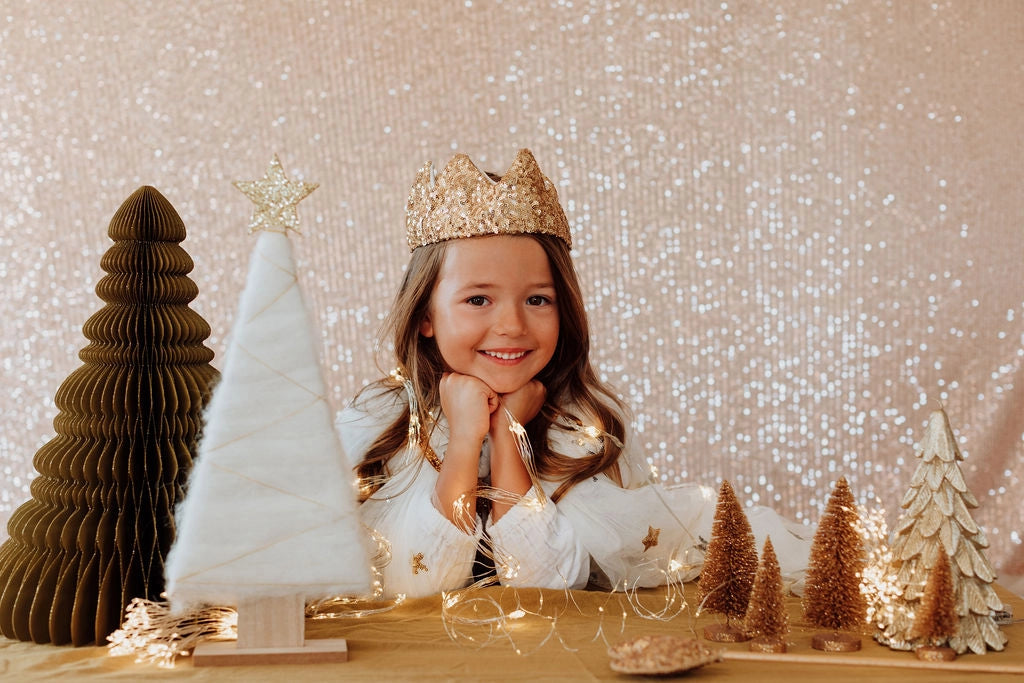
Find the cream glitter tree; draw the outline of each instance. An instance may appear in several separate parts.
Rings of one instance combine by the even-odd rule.
[[[957,633],[949,639],[949,645],[959,654],[970,651],[983,655],[987,649],[1002,650],[1007,640],[992,616],[992,612],[1003,607],[991,584],[996,576],[983,550],[989,546],[984,533],[968,511],[979,506],[976,498],[968,489],[959,464],[963,460],[945,412],[940,409],[932,412],[917,455],[921,460],[901,505],[905,510],[896,528],[891,548],[894,575],[901,605],[885,623],[879,623],[878,641],[894,649],[912,649],[918,643],[913,634],[915,612],[921,601],[930,572],[936,566],[940,551],[948,554],[952,571],[952,581],[959,624]]]

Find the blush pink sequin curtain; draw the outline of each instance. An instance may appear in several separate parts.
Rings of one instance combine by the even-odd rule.
[[[845,474],[858,500],[896,519],[928,412],[943,404],[958,435],[993,560],[1004,574],[1024,574],[1024,374],[1024,200],[1020,191],[1024,129],[1024,13],[1016,0],[897,2],[877,0],[622,3],[586,0],[375,3],[368,0],[275,3],[204,1],[159,4],[99,1],[67,3],[8,2],[0,14],[0,270],[3,280],[0,523],[29,496],[33,452],[52,436],[55,389],[78,363],[82,323],[102,305],[94,293],[109,218],[137,185],[154,184],[182,213],[201,294],[193,306],[214,326],[210,346],[222,353],[254,240],[246,233],[251,205],[230,181],[259,178],[276,152],[290,176],[322,185],[299,209],[305,234],[294,239],[303,287],[321,325],[326,373],[336,406],[376,375],[371,343],[407,259],[402,230],[406,192],[419,165],[463,152],[501,172],[519,147],[530,147],[559,190],[575,235],[577,261],[592,317],[597,365],[635,409],[637,442],[666,482],[731,480],[740,497],[813,524],[835,479]]]

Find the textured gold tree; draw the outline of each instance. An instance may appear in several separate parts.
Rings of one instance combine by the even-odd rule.
[[[744,622],[744,631],[753,638],[750,649],[763,652],[786,652],[785,636],[789,631],[789,619],[785,604],[785,592],[782,581],[780,566],[770,538],[766,538],[758,568],[755,577],[751,595]]]
[[[830,630],[834,633],[817,634],[812,641],[814,648],[826,650],[855,650],[860,648],[860,638],[838,631],[858,627],[866,619],[866,601],[860,590],[860,583],[865,561],[862,540],[857,530],[859,516],[850,490],[845,477],[841,477],[834,486],[812,543],[804,597],[804,616],[811,623]]]
[[[709,625],[704,633],[706,639],[722,642],[736,642],[749,639],[743,629],[732,624],[732,619],[742,619],[746,613],[758,561],[755,543],[751,527],[728,481],[723,481],[720,490],[708,548],[698,586],[698,598],[703,609],[726,615],[726,623]]]
[[[952,574],[948,555],[941,548],[935,564],[930,573],[909,634],[910,638],[923,643],[915,649],[918,658],[925,660],[947,660],[955,658],[956,654],[952,648],[947,646],[949,639],[955,636],[959,626],[959,619],[956,613]]]
[[[949,644],[957,653],[972,652],[982,655],[987,649],[1002,650],[1007,640],[991,615],[1003,605],[991,585],[995,578],[995,573],[985,554],[988,542],[983,531],[972,518],[969,510],[978,507],[978,501],[968,488],[959,465],[963,459],[945,411],[940,409],[932,412],[917,455],[921,460],[902,503],[904,511],[897,525],[891,546],[892,568],[900,603],[890,618],[883,614],[876,640],[895,649],[910,650],[917,644],[911,632],[928,576],[935,566],[940,553],[949,554],[952,582],[959,623],[956,634],[949,639]]]
[[[218,373],[209,363],[214,353],[203,344],[211,327],[188,305],[199,291],[188,275],[194,263],[179,244],[185,237],[185,227],[169,202],[153,187],[143,187],[131,195],[113,216],[108,233],[114,243],[100,260],[106,273],[95,290],[106,305],[84,323],[83,332],[90,342],[79,354],[84,364],[68,376],[56,393],[55,437],[40,448],[33,461],[39,474],[31,484],[32,498],[13,512],[8,524],[9,538],[0,549],[0,632],[10,638],[57,644],[101,644],[119,625],[126,605],[135,597],[156,599],[164,589],[164,560],[175,536],[173,510],[182,497],[201,423],[202,411]]]

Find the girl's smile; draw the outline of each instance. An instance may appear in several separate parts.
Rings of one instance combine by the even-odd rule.
[[[500,394],[513,392],[534,378],[552,358],[558,341],[559,321],[555,290],[548,259],[543,247],[529,236],[497,235],[455,240],[448,245],[437,283],[431,295],[426,318],[420,324],[421,335],[435,339],[445,364],[454,372],[476,377]]]
[[[485,350],[479,352],[499,362],[504,362],[509,364],[513,364],[524,358],[530,351],[507,351]]]

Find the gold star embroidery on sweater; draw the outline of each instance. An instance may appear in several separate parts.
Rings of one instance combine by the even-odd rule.
[[[422,562],[424,558],[424,553],[418,553],[413,556],[412,561],[412,569],[414,574],[418,574],[421,570],[427,573],[428,569]]]
[[[644,547],[644,552],[653,547],[658,545],[658,539],[660,532],[660,528],[654,528],[649,525],[647,535],[642,540]]]

